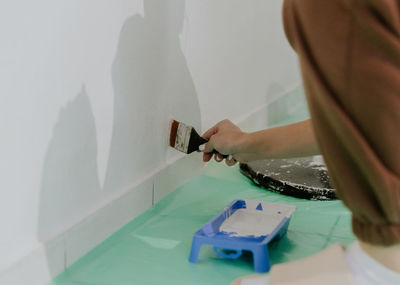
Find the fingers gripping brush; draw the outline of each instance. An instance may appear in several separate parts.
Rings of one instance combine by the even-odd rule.
[[[177,121],[173,120],[171,125],[170,136],[170,140],[169,142],[171,147],[175,149],[184,153],[189,154],[195,151],[199,151],[199,147],[209,141],[200,136],[193,127]],[[224,159],[228,157],[227,155],[223,155]],[[213,153],[217,154],[217,151],[213,151]]]

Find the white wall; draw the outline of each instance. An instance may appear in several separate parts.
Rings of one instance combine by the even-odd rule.
[[[204,130],[220,119],[229,118],[239,121],[266,104],[277,96],[298,85],[299,79],[295,57],[284,37],[281,22],[281,1],[201,0],[144,0],[73,0],[65,1],[43,0],[2,0],[0,4],[0,174],[0,187],[2,195],[0,202],[0,279],[10,280],[19,274],[18,268],[31,268],[29,258],[45,259],[48,264],[43,274],[50,276],[59,272],[116,229],[160,199],[201,167],[202,163],[196,155],[180,160],[181,156],[166,146],[168,134],[168,121],[172,118],[184,121]],[[95,242],[91,239],[111,215],[114,221]],[[131,199],[122,207],[118,202],[128,195]],[[94,226],[89,221],[101,216],[100,225]],[[179,171],[181,175],[180,180],[170,181]],[[83,238],[79,238],[84,231],[91,233]]]
[[[297,60],[285,37],[281,17],[281,11],[282,1],[275,1],[253,0],[249,1],[233,0],[214,1],[210,0],[201,1],[189,0],[186,6],[187,14],[183,34],[182,43],[197,90],[202,116],[202,121],[205,128],[224,118],[236,118],[245,116],[256,108],[273,100],[279,95],[299,85],[300,79],[296,64]]]

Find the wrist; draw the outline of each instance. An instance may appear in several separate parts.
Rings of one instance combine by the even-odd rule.
[[[233,148],[232,149],[232,153],[234,154],[245,153],[249,152],[248,149],[250,140],[250,133],[242,132],[240,132],[234,142]]]
[[[271,154],[270,140],[271,136],[267,134],[266,130],[262,130],[264,131],[260,131],[248,133],[243,133],[238,140],[238,153],[244,154],[248,154],[251,159],[254,160],[265,159],[270,158]]]

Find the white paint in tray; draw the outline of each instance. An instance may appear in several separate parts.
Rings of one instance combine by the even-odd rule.
[[[265,236],[271,234],[285,218],[289,218],[295,209],[295,206],[274,203],[246,200],[246,208],[238,209],[221,224],[220,229],[221,232],[230,233],[231,236],[236,237],[254,236],[255,237]],[[262,210],[257,210],[256,208],[261,202]]]

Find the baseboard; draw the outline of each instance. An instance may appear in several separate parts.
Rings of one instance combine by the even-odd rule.
[[[141,214],[182,184],[191,177],[199,173],[204,165],[198,152],[188,156],[178,156],[175,160],[169,161],[170,165],[165,165],[155,170],[140,181],[136,182],[127,189],[122,190],[110,197],[105,201],[101,201],[80,221],[55,237],[34,249],[14,264],[4,270],[0,271],[0,285],[44,285],[50,282],[55,276],[64,271],[76,261],[132,220]],[[175,174],[173,180],[170,179],[172,173]]]
[[[16,263],[7,269],[0,272],[0,285],[44,285],[114,233],[133,219],[141,214],[174,190],[191,177],[199,173],[204,165],[198,152],[187,156],[179,156],[165,165],[155,170],[140,181],[135,182],[134,184],[95,206],[83,219],[52,239],[36,248]],[[273,99],[243,115],[233,120],[244,130],[251,131],[267,127],[272,125],[295,112],[300,108],[304,109],[305,99],[300,85],[276,95]]]

